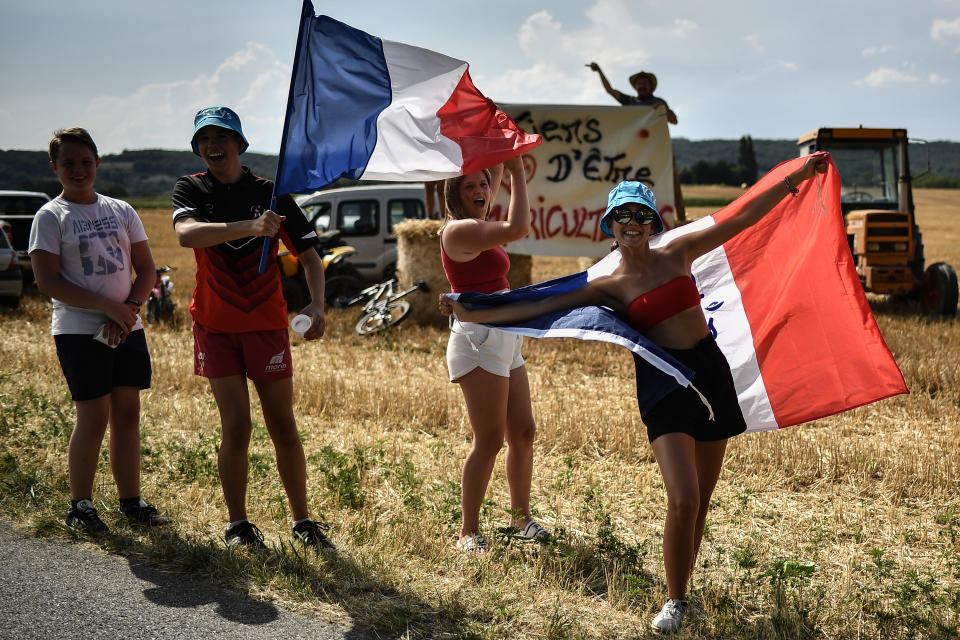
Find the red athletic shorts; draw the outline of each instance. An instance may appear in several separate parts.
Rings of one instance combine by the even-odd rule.
[[[252,380],[274,380],[287,378],[293,375],[291,354],[287,329],[270,330],[228,334],[208,331],[194,321],[193,325],[194,345],[194,360],[195,374],[209,378],[216,378],[237,375],[244,375]]]

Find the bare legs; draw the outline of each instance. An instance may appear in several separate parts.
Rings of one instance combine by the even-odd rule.
[[[139,389],[135,387],[115,387],[111,393],[92,400],[76,402],[77,422],[70,438],[68,460],[71,498],[75,500],[92,497],[93,484],[102,441],[109,422],[110,426],[109,450],[111,467],[120,499],[140,496],[140,482]]]
[[[251,433],[249,394],[245,377],[241,375],[210,379],[210,385],[220,413],[222,428],[222,439],[218,462],[218,467],[225,500],[231,522],[246,518],[246,494],[248,478],[248,451]],[[278,470],[295,521],[308,517],[306,494],[306,470],[304,454],[292,408],[292,377],[278,380],[254,382],[262,406],[265,424],[275,447]]]
[[[530,516],[529,507],[533,460],[533,445],[535,426],[530,405],[529,384],[525,366],[512,370],[509,378],[494,375],[478,367],[459,379],[474,436],[472,448],[465,461],[462,474],[462,522],[460,539],[464,540],[479,532],[479,516],[482,503],[497,456],[505,440],[508,444],[505,466],[511,498],[512,524],[526,523]]]
[[[727,441],[697,442],[691,436],[680,433],[669,433],[656,438],[651,445],[665,482],[667,494],[667,514],[664,532],[663,549],[665,572],[669,598],[685,599],[689,579],[702,539],[709,502],[719,477]]]

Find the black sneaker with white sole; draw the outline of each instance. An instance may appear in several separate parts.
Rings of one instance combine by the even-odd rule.
[[[129,522],[136,524],[140,524],[150,526],[162,526],[172,522],[172,519],[160,514],[156,508],[138,497],[133,499],[122,499],[118,508],[118,513],[126,516]]]
[[[95,535],[109,532],[108,526],[99,518],[97,510],[89,499],[82,499],[68,507],[65,523],[71,528]]]
[[[294,525],[293,530],[294,535],[307,546],[312,546],[321,549],[332,550],[336,548],[335,546],[324,533],[330,527],[326,524],[309,519],[306,519]]]
[[[228,526],[225,533],[225,541],[228,547],[231,546],[242,545],[254,549],[265,549],[264,536],[257,526],[246,520],[243,520],[231,526]]]

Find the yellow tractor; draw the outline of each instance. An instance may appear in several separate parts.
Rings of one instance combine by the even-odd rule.
[[[956,313],[958,300],[958,281],[953,267],[941,261],[925,267],[922,237],[915,221],[906,129],[854,128],[821,128],[800,137],[798,141],[801,156],[823,150],[831,153],[841,176],[841,206],[849,245],[863,288],[869,292],[919,298],[924,312],[952,316]]]

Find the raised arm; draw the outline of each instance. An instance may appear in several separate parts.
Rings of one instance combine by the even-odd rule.
[[[723,244],[744,230],[760,221],[771,209],[792,192],[787,186],[787,182],[795,188],[818,173],[826,173],[829,157],[828,152],[819,152],[809,155],[802,166],[788,175],[786,179],[775,183],[753,198],[735,215],[705,229],[680,237],[671,244],[677,243],[676,248],[684,251],[689,262]]]
[[[474,219],[456,220],[448,223],[443,233],[444,250],[453,258],[467,260],[485,250],[494,248],[526,237],[529,232],[531,219],[524,172],[521,158],[517,156],[504,162],[502,169],[498,168],[491,169],[490,197],[492,202],[499,188],[501,171],[506,172],[510,178],[510,200],[506,220],[484,220]]]
[[[592,70],[599,74],[602,84],[607,93],[619,101],[619,94],[620,92],[613,88],[599,66],[596,62],[592,62],[587,65]]]

